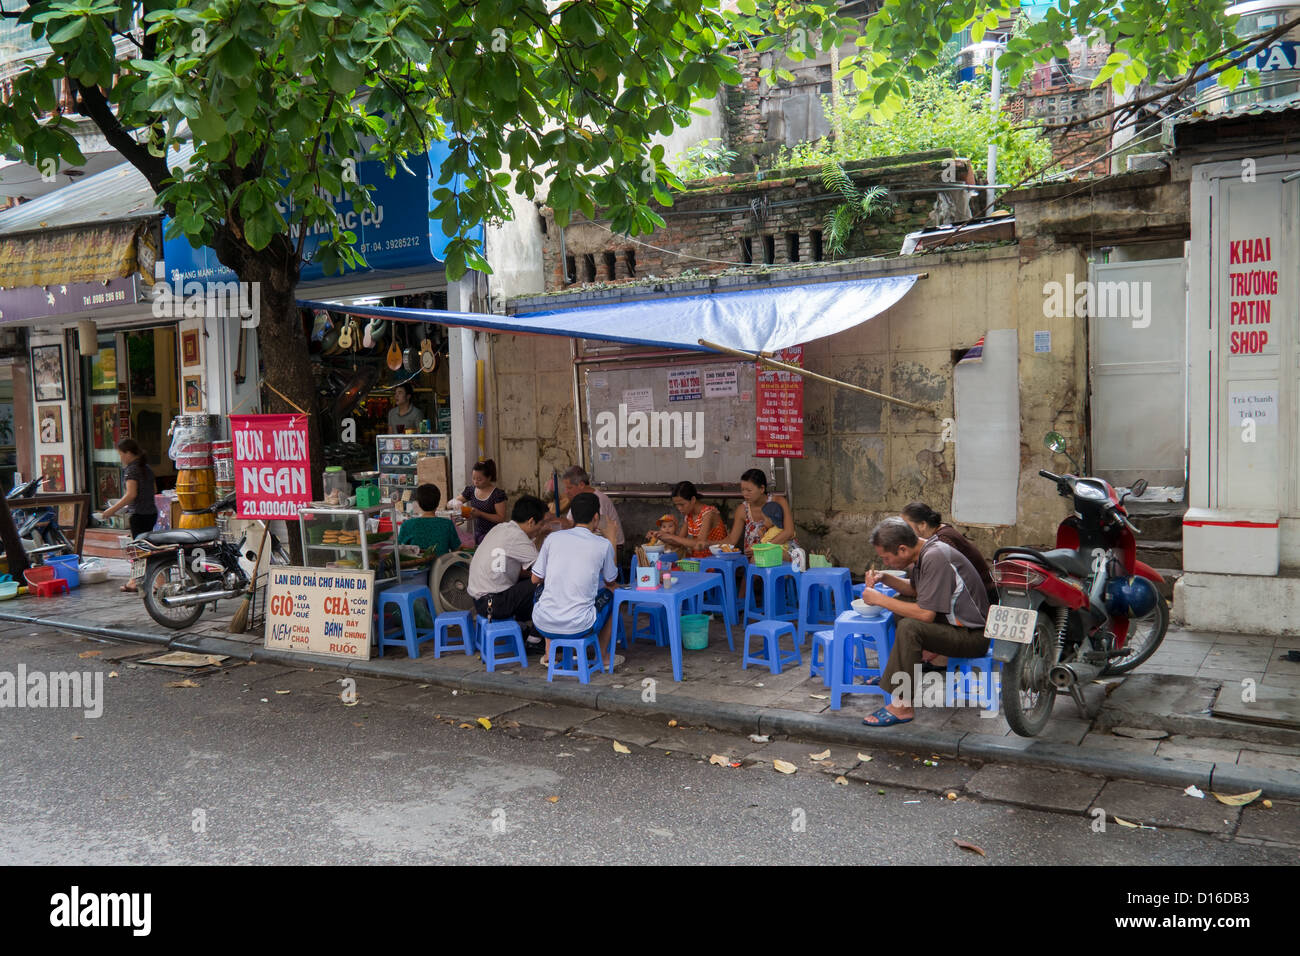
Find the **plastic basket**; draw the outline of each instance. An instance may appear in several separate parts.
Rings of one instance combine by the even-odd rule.
[[[832,567],[830,560],[824,555],[812,553],[808,555],[809,568],[828,568]]]
[[[700,650],[707,649],[708,643],[708,630],[711,617],[706,614],[693,614],[681,616],[682,640],[683,649]]]
[[[699,572],[700,568],[700,564],[699,560],[685,559],[677,561],[677,569],[684,572]]]
[[[755,543],[753,547],[753,564],[758,567],[775,567],[782,564],[783,549],[781,545],[766,543]]]

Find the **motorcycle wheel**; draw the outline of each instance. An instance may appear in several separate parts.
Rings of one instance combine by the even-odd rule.
[[[147,563],[143,580],[140,586],[147,612],[154,621],[167,628],[179,630],[187,628],[194,624],[202,614],[204,605],[199,604],[169,607],[161,602],[162,597],[183,592],[185,588],[174,555],[154,560]]]
[[[1157,601],[1154,609],[1145,616],[1131,621],[1126,642],[1123,649],[1127,652],[1125,656],[1111,659],[1101,676],[1114,676],[1129,673],[1152,656],[1161,644],[1169,626],[1169,610],[1162,596]]]
[[[1056,636],[1045,608],[1040,610],[1032,642],[1021,646],[1004,668],[1002,682],[1003,707],[1007,723],[1016,734],[1031,738],[1041,732],[1051,715],[1057,692],[1048,675],[1057,655]]]

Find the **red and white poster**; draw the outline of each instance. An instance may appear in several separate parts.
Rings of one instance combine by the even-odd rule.
[[[791,372],[760,368],[757,375],[756,422],[756,458],[804,458],[803,419],[803,377]],[[803,346],[794,346],[778,353],[774,360],[802,368]]]
[[[237,501],[237,514],[239,518],[297,520],[299,507],[312,503],[307,418],[299,414],[277,414],[273,415],[230,415],[233,450],[233,467]]]

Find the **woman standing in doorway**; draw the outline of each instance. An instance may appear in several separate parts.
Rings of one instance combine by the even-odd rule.
[[[471,478],[472,484],[466,487],[455,500],[460,504],[464,518],[474,517],[474,540],[477,547],[494,525],[505,522],[507,495],[496,485],[497,473],[494,459],[487,459],[478,462],[473,466]]]
[[[123,497],[99,515],[100,519],[112,516],[123,510],[128,515],[129,527],[132,539],[155,528],[158,516],[155,501],[155,481],[153,472],[149,467],[147,455],[135,440],[128,438],[118,443],[117,448],[122,463],[125,491]],[[124,592],[137,592],[134,579],[119,589]]]
[[[682,534],[657,533],[659,540],[683,549],[689,558],[710,557],[709,545],[723,542],[727,535],[717,507],[703,503],[694,484],[689,481],[681,481],[672,487],[670,494],[674,505],[684,518],[684,526]]]
[[[795,526],[790,506],[785,496],[767,493],[767,478],[764,472],[755,468],[743,473],[739,482],[743,504],[736,509],[730,534],[727,538],[727,543],[739,548],[747,555],[752,554],[753,545],[762,539],[764,532],[762,512],[763,504],[777,503],[782,509],[783,520],[780,525],[781,529],[772,542],[788,547],[795,544]]]

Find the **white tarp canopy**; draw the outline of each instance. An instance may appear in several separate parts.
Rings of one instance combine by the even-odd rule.
[[[543,334],[694,351],[712,351],[698,344],[701,339],[746,352],[771,352],[829,336],[861,324],[894,305],[913,287],[919,275],[904,275],[664,298],[512,315],[503,315],[365,306],[347,306],[315,301],[299,301],[302,307],[339,311],[362,317],[431,323],[511,334]]]

